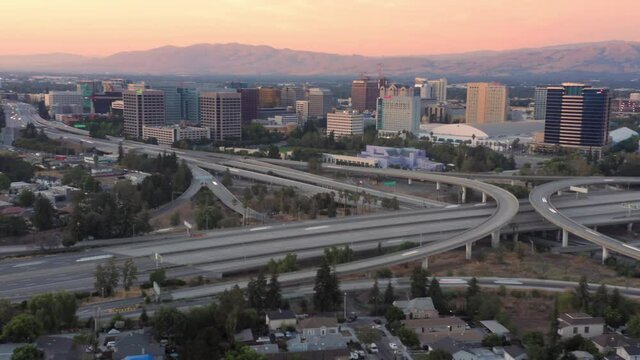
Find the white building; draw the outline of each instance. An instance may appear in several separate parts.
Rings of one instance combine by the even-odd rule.
[[[139,90],[128,90],[123,92],[123,98],[124,108],[123,112],[124,118],[124,133],[129,136],[141,139],[143,126],[163,126],[165,122],[164,92],[159,90],[141,89]]]
[[[582,313],[565,313],[558,317],[559,326],[558,330],[558,334],[564,339],[570,338],[576,335],[580,335],[583,337],[588,339],[597,337],[603,334],[604,330],[604,320],[599,317],[595,317]]]
[[[440,79],[427,81],[431,91],[431,99],[435,99],[439,103],[445,103],[447,99],[447,90],[448,82],[446,78],[442,78]]]
[[[51,91],[45,95],[45,105],[49,108],[52,115],[59,114],[83,114],[83,97],[81,93],[73,91]]]
[[[420,98],[413,96],[386,96],[378,98],[377,115],[377,122],[376,127],[379,133],[383,134],[395,134],[403,132],[409,132],[416,133],[419,127],[421,110],[420,109]]]
[[[159,144],[170,145],[181,140],[185,140],[198,141],[204,139],[211,139],[211,134],[210,129],[206,127],[185,126],[175,125],[170,125],[166,126],[161,126],[157,127],[151,126],[143,126],[143,133],[142,138],[145,140],[152,138],[156,138]]]
[[[327,116],[327,134],[333,133],[336,136],[341,136],[362,135],[364,132],[364,115],[363,115],[356,111],[340,111],[342,112],[328,113]]]
[[[295,104],[296,114],[300,125],[303,125],[308,121],[309,117],[309,101],[307,100],[298,100]]]

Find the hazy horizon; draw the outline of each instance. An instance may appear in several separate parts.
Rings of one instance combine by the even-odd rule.
[[[239,43],[249,45],[267,45],[275,48],[348,55],[381,56],[413,56],[451,54],[479,51],[495,51],[615,40],[640,42],[640,35],[636,30],[637,19],[635,14],[640,13],[640,1],[610,0],[604,8],[597,0],[568,0],[560,2],[549,0],[486,0],[481,2],[470,0],[447,2],[427,0],[324,0],[321,5],[314,1],[296,0],[282,0],[272,3],[253,0],[193,0],[180,2],[151,0],[94,2],[28,0],[4,4],[3,21],[0,25],[0,41],[3,45],[0,55],[20,55],[64,53],[95,57],[102,57],[125,51],[146,50],[170,45],[181,47],[199,44]]]

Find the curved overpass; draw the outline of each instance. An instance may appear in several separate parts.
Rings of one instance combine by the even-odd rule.
[[[609,249],[610,250],[640,261],[640,248],[635,247],[603,234],[595,231],[581,224],[576,222],[560,212],[551,202],[552,195],[573,186],[584,186],[604,184],[640,184],[640,178],[636,177],[590,177],[588,178],[577,178],[561,180],[548,183],[535,187],[529,196],[529,201],[537,212],[546,220],[563,230],[563,247],[566,247],[569,232],[579,237],[598,245],[602,246],[603,252],[603,261],[607,258]]]

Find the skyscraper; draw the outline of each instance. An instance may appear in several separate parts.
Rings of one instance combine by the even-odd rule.
[[[401,132],[409,132],[416,133],[419,127],[421,109],[420,108],[420,98],[416,96],[385,96],[378,98],[376,125],[377,130],[381,133],[394,134]]]
[[[534,120],[544,120],[546,115],[547,87],[535,87],[534,104]]]
[[[84,80],[82,81],[78,81],[76,85],[78,91],[83,97],[83,113],[89,113],[93,112],[92,107],[92,103],[91,99],[93,95],[97,94],[102,93],[102,81]]]
[[[259,107],[262,108],[275,107],[280,106],[281,100],[281,90],[276,88],[270,87],[259,87]]]
[[[281,94],[280,105],[285,107],[290,106],[295,107],[296,101],[305,99],[305,92],[303,88],[299,86],[292,84],[285,84],[281,90]]]
[[[327,113],[331,111],[333,103],[333,95],[331,91],[327,89],[319,88],[311,88],[308,93],[309,107],[309,112],[308,116],[311,118],[325,118]]]
[[[507,118],[508,96],[508,91],[505,85],[494,83],[467,83],[466,123],[473,124],[498,123],[504,122]]]
[[[145,89],[139,90],[128,90],[123,92],[123,96],[124,108],[123,112],[124,118],[124,131],[125,135],[136,138],[142,138],[142,126],[161,126],[165,124],[164,92],[159,90]]]
[[[373,80],[367,77],[362,78],[357,80],[353,80],[352,84],[351,97],[352,108],[361,112],[367,110],[371,111],[375,110],[377,97],[379,96],[378,80]]]
[[[544,143],[572,147],[601,147],[607,144],[610,110],[610,94],[607,88],[593,88],[584,84],[572,83],[563,83],[562,86],[547,87],[544,139]]]
[[[335,136],[339,136],[362,135],[364,131],[364,115],[356,111],[339,111],[327,114],[327,134],[333,133]]]
[[[296,101],[296,114],[298,118],[299,124],[301,126],[305,124],[308,120],[309,116],[309,100],[300,100]]]
[[[156,90],[162,90],[165,94],[165,120],[167,124],[176,124],[183,120],[188,120],[194,122],[198,122],[198,92],[194,84],[191,86],[186,86],[182,84],[162,83],[158,84],[153,84],[152,88]]]
[[[431,91],[431,99],[435,99],[439,103],[445,103],[447,99],[447,89],[448,83],[446,78],[442,78],[437,80],[428,80],[428,84]]]
[[[201,126],[210,128],[211,132],[211,139],[218,141],[232,139],[240,139],[242,130],[241,99],[241,94],[236,92],[202,92],[199,98],[200,102],[199,107]]]
[[[259,90],[256,88],[240,88],[237,90],[241,95],[241,117],[243,123],[248,123],[253,120],[258,118],[259,100]]]
[[[411,97],[415,96],[416,90],[414,86],[395,84],[383,86],[379,87],[379,97],[396,96],[406,96]]]

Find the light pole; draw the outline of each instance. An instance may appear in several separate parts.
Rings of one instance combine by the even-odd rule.
[[[345,308],[343,310],[344,314],[344,318],[346,322],[347,316],[347,292],[344,292],[344,303],[343,307]]]

